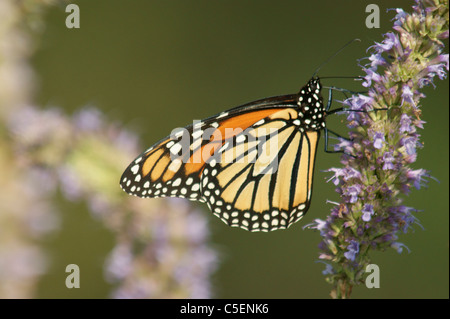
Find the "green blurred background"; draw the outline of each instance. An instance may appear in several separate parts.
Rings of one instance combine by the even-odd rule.
[[[81,13],[81,29],[65,28],[65,6],[54,7],[48,13],[39,48],[33,59],[37,75],[36,102],[44,107],[59,106],[70,114],[81,107],[91,105],[98,107],[113,121],[118,121],[139,134],[147,147],[170,133],[173,128],[186,125],[224,110],[259,98],[296,92],[311,76],[317,67],[346,42],[358,37],[363,41],[350,47],[321,69],[320,76],[362,74],[355,60],[367,56],[365,50],[391,28],[394,11],[386,12],[386,8],[401,7],[408,11],[413,1],[211,1],[86,0],[73,2],[79,5]],[[205,205],[199,205],[209,218],[213,245],[221,252],[221,264],[213,279],[215,298],[327,298],[331,287],[324,281],[323,264],[317,262],[319,233],[301,229],[315,218],[325,218],[332,206],[326,200],[339,200],[332,183],[325,183],[328,176],[323,170],[340,165],[338,156],[318,151],[313,200],[309,211],[302,221],[287,230],[268,233],[251,233],[229,227],[210,214]],[[448,81],[435,80],[437,88],[426,88],[423,103],[423,119],[427,122],[422,133],[423,148],[414,167],[429,169],[439,182],[431,181],[427,189],[412,192],[404,204],[422,210],[416,215],[426,230],[417,227],[415,232],[400,236],[400,240],[412,250],[398,254],[393,250],[373,255],[373,260],[381,269],[381,289],[354,288],[353,298],[449,298],[449,200]],[[90,215],[86,205],[61,201],[63,218],[61,231],[47,239],[47,246],[52,256],[51,267],[40,283],[37,298],[107,298],[112,289],[103,276],[103,263],[114,244],[112,235]],[[71,263],[77,263],[82,271],[80,289],[66,289],[64,267]],[[365,8],[368,3],[376,3],[380,6],[381,29],[367,29]],[[360,85],[349,80],[323,80],[326,84],[358,90]],[[340,122],[346,118],[342,116],[329,121],[327,126],[345,135],[346,127]]]

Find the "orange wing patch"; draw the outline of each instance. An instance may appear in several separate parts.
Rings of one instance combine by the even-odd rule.
[[[186,172],[188,175],[198,171],[200,175],[204,167],[206,162],[219,148],[223,146],[226,141],[241,133],[249,127],[260,120],[265,118],[275,113],[281,112],[279,108],[274,108],[270,109],[255,111],[232,117],[221,122],[220,122],[219,126],[213,133],[210,138],[210,142],[197,149],[189,159],[185,166]]]
[[[163,153],[164,153],[164,149],[162,148],[158,148],[152,151],[145,161],[145,162],[142,167],[142,172],[143,176],[147,176],[154,167]]]
[[[231,127],[232,129],[239,128],[244,130],[260,120],[265,118],[275,113],[281,112],[279,108],[274,108],[272,109],[266,109],[243,114],[238,116],[235,116],[221,122],[219,127],[216,129],[220,131],[220,136],[224,136],[224,140],[231,138],[241,132],[235,132],[235,130],[230,130]]]

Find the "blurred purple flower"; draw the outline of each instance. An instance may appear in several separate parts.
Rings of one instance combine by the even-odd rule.
[[[92,107],[85,107],[76,113],[73,118],[74,125],[77,130],[89,132],[93,132],[97,130],[101,129],[104,124],[103,116],[101,112],[97,109]]]
[[[138,152],[136,137],[120,128],[120,125],[109,123],[101,112],[91,107],[83,109],[70,118],[54,108],[42,111],[32,107],[27,107],[16,112],[9,120],[9,128],[14,136],[17,155],[33,174],[37,181],[30,190],[30,194],[43,193],[47,196],[54,195],[59,188],[66,200],[73,201],[85,201],[94,217],[104,222],[109,229],[116,234],[117,245],[113,250],[105,265],[106,278],[116,286],[113,296],[123,298],[209,298],[212,294],[209,275],[217,268],[217,252],[208,245],[209,234],[207,221],[201,212],[196,212],[186,200],[174,199],[135,202],[135,198],[127,196],[117,186],[117,179],[128,160]],[[29,219],[36,231],[55,223],[40,212],[48,208],[37,201],[30,211],[44,222],[44,225],[36,223],[37,219]],[[37,167],[46,167],[47,169],[39,171]],[[23,187],[21,191],[27,191],[28,187]]]

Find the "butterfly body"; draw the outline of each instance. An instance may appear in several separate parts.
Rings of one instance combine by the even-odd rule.
[[[315,156],[321,130],[326,128],[325,121],[327,112],[324,108],[320,80],[314,77],[296,94],[273,97],[252,102],[226,111],[173,132],[140,155],[130,164],[121,177],[120,185],[127,193],[141,197],[182,197],[201,202],[206,202],[212,213],[229,225],[251,231],[268,231],[287,228],[301,218],[310,207]]]

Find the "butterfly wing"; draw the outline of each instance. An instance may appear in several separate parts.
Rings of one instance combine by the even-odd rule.
[[[275,112],[288,103],[292,103],[292,96],[281,96],[253,102],[216,115],[183,128],[174,130],[169,136],[161,140],[141,154],[132,162],[124,172],[120,180],[120,186],[127,193],[140,197],[181,197],[204,202],[205,198],[202,195],[200,181],[202,172],[207,162],[218,148],[235,135],[239,133],[239,129],[243,130],[270,114]],[[232,124],[237,126],[232,128],[237,130],[229,134],[230,119],[233,119]]]
[[[310,203],[314,162],[320,131],[308,131],[303,128],[297,109],[298,95],[286,95],[256,101],[227,111],[174,132],[144,152],[133,161],[122,175],[120,185],[127,193],[141,197],[182,197],[207,203],[212,212],[228,225],[252,231],[265,231],[286,228],[300,219],[307,210]]]
[[[297,112],[292,108],[284,108],[255,123],[244,132],[233,137],[233,144],[229,140],[219,149],[214,159],[206,163],[201,178],[201,188],[202,194],[212,212],[228,225],[252,231],[268,231],[287,228],[300,219],[309,208],[312,190],[312,182],[315,157],[320,131],[302,131],[299,126],[300,122],[297,118]]]

